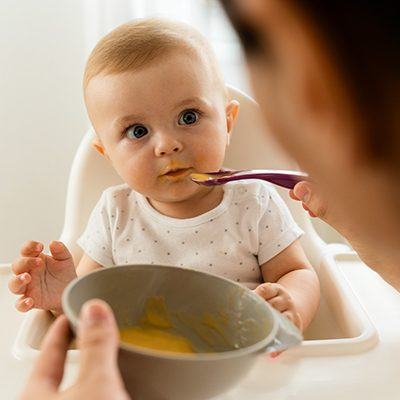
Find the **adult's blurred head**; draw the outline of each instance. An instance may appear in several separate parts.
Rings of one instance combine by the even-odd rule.
[[[375,244],[374,250],[382,255],[397,249],[400,227],[400,26],[400,15],[395,1],[335,0],[221,0],[240,38],[247,57],[254,91],[270,130],[304,170],[310,173],[320,186],[331,207],[346,220],[344,231],[363,231],[362,243]]]

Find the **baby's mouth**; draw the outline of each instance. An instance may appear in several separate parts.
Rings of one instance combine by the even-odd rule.
[[[193,170],[194,169],[189,167],[187,168],[175,168],[171,169],[167,172],[159,176],[162,178],[171,179],[179,179],[184,178],[189,175]]]

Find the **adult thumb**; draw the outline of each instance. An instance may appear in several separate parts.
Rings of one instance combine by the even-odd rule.
[[[117,369],[117,358],[119,338],[119,334],[116,322],[112,311],[108,304],[98,299],[88,301],[84,304],[80,315],[77,334],[78,338],[78,346],[80,349],[80,364],[79,379],[85,379],[87,376],[102,372],[106,370],[114,374]]]
[[[311,216],[319,218],[326,221],[327,213],[327,205],[326,201],[322,196],[317,187],[313,182],[302,181],[295,185],[293,192],[294,196],[303,203],[303,207],[308,211],[309,211]]]

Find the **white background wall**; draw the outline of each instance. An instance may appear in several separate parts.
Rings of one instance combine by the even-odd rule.
[[[0,212],[0,263],[10,261],[16,257],[23,241],[33,238],[47,242],[59,235],[63,222],[65,193],[69,166],[80,139],[88,125],[85,114],[81,92],[81,77],[84,63],[83,20],[81,0],[17,0],[0,0]]]

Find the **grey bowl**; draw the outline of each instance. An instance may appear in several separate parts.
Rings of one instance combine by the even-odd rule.
[[[74,329],[76,328],[79,313],[82,306],[88,299],[98,298],[107,302],[113,309],[118,325],[122,327],[136,325],[144,310],[146,302],[152,296],[163,296],[175,326],[191,340],[200,353],[190,354],[167,353],[120,343],[119,366],[126,388],[135,399],[164,400],[188,400],[205,399],[219,394],[227,390],[245,376],[256,360],[258,354],[288,348],[301,342],[301,334],[297,329],[257,295],[240,285],[226,279],[197,271],[174,267],[151,265],[126,265],[101,269],[73,281],[64,292],[62,300],[63,309]],[[223,321],[223,336],[200,322],[205,314],[214,316],[216,320]],[[190,327],[201,326],[203,332],[200,336]]]

